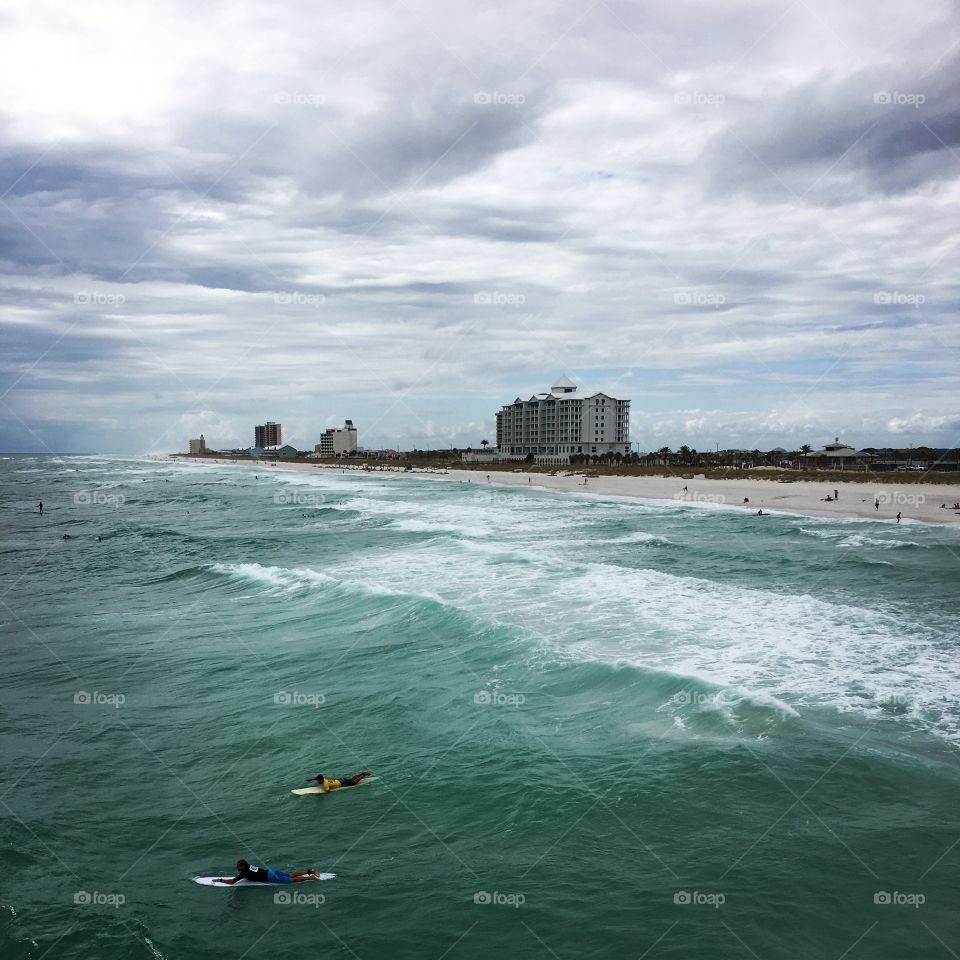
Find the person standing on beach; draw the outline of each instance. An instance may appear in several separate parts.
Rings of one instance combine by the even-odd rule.
[[[835,487],[834,492],[834,499],[837,500],[839,499],[838,492],[838,491]]]
[[[879,497],[875,498],[875,510],[878,511],[879,509]]]
[[[42,517],[43,514],[43,504],[42,499],[39,503],[39,512]]]
[[[898,512],[896,519],[898,525],[901,521],[902,512]]]

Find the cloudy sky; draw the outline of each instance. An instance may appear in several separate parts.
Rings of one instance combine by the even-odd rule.
[[[960,444],[960,326],[957,322],[960,176],[960,12],[947,2],[705,2],[593,0],[464,3],[457,0],[335,3],[35,2],[3,7],[0,67],[0,450],[133,453],[181,449],[200,431],[217,447],[252,443],[252,424],[279,419],[294,444],[311,446],[325,427],[352,417],[366,446],[443,446],[493,440],[495,410],[506,401],[547,387],[559,373],[632,400],[632,435],[640,448],[819,445],[839,434],[854,445]]]

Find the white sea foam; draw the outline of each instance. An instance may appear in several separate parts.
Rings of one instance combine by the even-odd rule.
[[[847,547],[874,546],[889,549],[919,547],[922,545],[914,541],[886,539],[882,539],[859,534],[853,534],[839,541],[838,546]]]
[[[960,669],[950,651],[949,639],[935,628],[900,622],[896,609],[788,593],[763,586],[747,587],[658,571],[576,560],[576,544],[544,550],[544,542],[512,543],[507,548],[493,542],[483,549],[447,538],[385,555],[358,557],[337,574],[407,592],[421,592],[425,583],[445,601],[477,616],[505,623],[547,640],[559,657],[615,663],[626,661],[644,669],[661,670],[739,692],[736,696],[774,705],[785,713],[812,704],[865,712],[880,708],[862,690],[912,689],[920,692],[942,734],[960,735],[956,704],[960,694]]]
[[[897,539],[874,537],[861,533],[850,533],[846,521],[839,521],[844,527],[822,528],[796,527],[801,534],[820,539],[835,541],[837,546],[847,548],[852,548],[864,546],[871,547],[879,547],[884,549],[911,548],[919,548],[923,545],[915,541]]]
[[[371,595],[408,597],[419,597],[439,603],[444,602],[440,596],[427,590],[413,591],[393,588],[373,582],[364,582],[338,578],[311,568],[289,568],[274,566],[266,566],[256,563],[217,563],[209,566],[214,572],[233,578],[262,584],[270,593],[290,593],[331,586],[343,588],[345,593],[352,595],[361,592]]]
[[[573,520],[551,508],[546,510],[539,498],[516,494],[507,495],[478,485],[478,490],[455,500],[399,500],[354,496],[345,500],[344,507],[358,511],[365,519],[376,519],[387,523],[393,528],[404,532],[451,533],[470,538],[484,538],[494,536],[514,537],[525,531],[558,532],[569,528]]]
[[[446,484],[428,495],[404,492],[386,481],[373,488],[368,477],[311,477],[309,486],[337,487],[338,507],[384,523],[388,529],[438,534],[417,544],[398,537],[395,549],[346,554],[322,573],[310,570],[234,565],[269,590],[312,589],[335,580],[346,590],[428,597],[484,619],[506,624],[525,633],[552,657],[628,664],[690,678],[723,691],[723,702],[734,711],[746,703],[766,704],[784,715],[814,705],[924,723],[946,736],[960,738],[960,672],[947,628],[906,614],[895,602],[864,602],[832,592],[830,596],[800,595],[761,581],[746,585],[593,561],[589,544],[671,542],[648,529],[611,536],[611,525],[630,522],[630,516],[666,517],[671,524],[713,522],[708,514],[679,509],[676,501],[657,504],[558,497],[475,484],[472,490]],[[879,530],[852,532],[850,520],[805,518],[792,524],[801,534],[832,543],[840,554],[890,566],[875,554],[921,543],[922,536],[906,542]],[[884,704],[890,690],[895,697],[912,697],[910,709],[892,711]]]
[[[469,537],[484,537],[489,535],[491,531],[486,527],[461,524],[452,521],[444,522],[439,518],[435,520],[427,520],[415,518],[401,518],[392,521],[391,525],[398,530],[409,532],[419,532],[432,533],[450,531]]]
[[[641,531],[631,533],[602,542],[613,543],[653,543],[661,545],[668,545],[672,542],[666,537]]]
[[[334,583],[334,578],[324,573],[308,568],[286,568],[274,566],[264,566],[258,563],[215,563],[210,567],[214,572],[231,577],[257,582],[277,592],[289,592],[316,585]]]
[[[801,526],[797,528],[801,534],[821,539],[833,539],[845,536],[846,531],[841,529],[819,528],[810,528]]]
[[[150,950],[156,960],[167,960],[162,953],[148,937],[144,936],[144,941]]]

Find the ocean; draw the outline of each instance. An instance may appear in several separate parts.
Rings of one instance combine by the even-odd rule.
[[[436,478],[186,464],[129,458],[15,456],[0,460],[3,654],[2,703],[0,954],[5,960],[247,957],[309,953],[347,958],[787,958],[947,957],[960,955],[960,660],[958,654],[960,531],[948,527],[753,515],[674,503],[569,495]],[[190,882],[197,875],[231,876],[237,859],[288,870],[316,866],[337,878],[288,887],[207,889]],[[379,778],[359,789],[318,797],[289,794],[314,774],[350,775],[365,769]]]

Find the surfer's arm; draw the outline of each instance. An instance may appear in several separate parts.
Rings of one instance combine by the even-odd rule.
[[[232,879],[216,878],[214,882],[221,883],[229,885],[233,885],[237,883],[243,877],[238,876]]]

